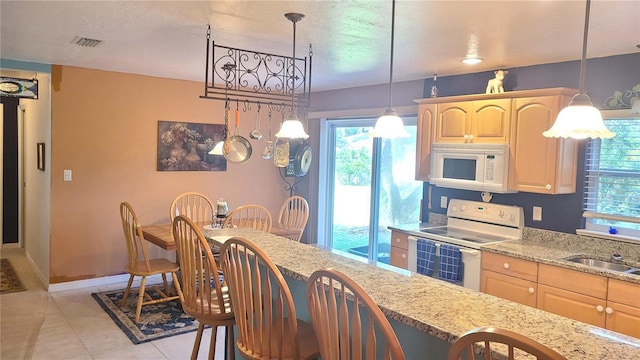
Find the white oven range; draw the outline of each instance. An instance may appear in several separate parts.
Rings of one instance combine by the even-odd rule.
[[[440,277],[474,290],[480,291],[481,253],[480,246],[503,241],[521,239],[524,226],[524,215],[521,207],[457,199],[451,199],[447,209],[447,225],[420,229],[416,231],[409,231],[408,256],[408,269],[414,272],[418,272],[419,268],[421,273],[429,276]],[[459,251],[460,264],[452,269],[450,259],[447,254],[450,250]],[[457,278],[451,274],[450,270],[458,272]],[[421,266],[417,266],[419,259]]]

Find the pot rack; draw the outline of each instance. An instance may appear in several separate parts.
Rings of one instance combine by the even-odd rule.
[[[211,38],[211,26],[209,25],[207,31],[206,61],[205,68],[204,94],[200,98],[242,103],[244,112],[250,109],[250,104],[267,105],[270,111],[281,112],[293,106],[306,109],[310,104],[311,71],[313,51],[310,43],[308,57],[294,59],[292,56],[286,56],[218,45]]]

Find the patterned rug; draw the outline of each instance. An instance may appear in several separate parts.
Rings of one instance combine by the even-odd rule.
[[[26,289],[21,282],[18,277],[9,260],[7,259],[1,259],[0,266],[0,294],[12,293],[13,292],[25,291]]]
[[[175,300],[161,303],[142,306],[140,320],[140,322],[135,323],[135,313],[138,295],[138,288],[132,288],[124,308],[120,308],[120,303],[124,294],[124,289],[108,291],[97,293],[92,293],[92,296],[109,315],[117,325],[135,345],[151,341],[197,330],[198,322],[193,318],[186,315],[183,311],[179,300]],[[156,296],[154,291],[148,292],[152,297]]]

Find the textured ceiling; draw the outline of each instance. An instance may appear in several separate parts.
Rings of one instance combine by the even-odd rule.
[[[391,28],[391,1],[360,0],[354,1],[299,0],[295,1],[14,1],[0,0],[0,57],[4,59],[67,65],[188,80],[203,81],[207,23],[212,27],[212,39],[221,45],[288,56],[292,53],[292,25],[283,15],[288,12],[299,12],[307,16],[297,24],[296,57],[306,56],[310,42],[313,47],[312,91],[385,83],[389,80]],[[419,1],[397,0],[396,7],[394,81],[424,79],[436,73],[442,76],[579,59],[581,55],[585,1],[517,1]],[[638,52],[636,45],[640,43],[640,1],[593,0],[587,57],[591,58]],[[80,47],[72,42],[77,36],[103,40],[96,48]],[[464,65],[459,60],[474,50],[485,61],[475,66]]]

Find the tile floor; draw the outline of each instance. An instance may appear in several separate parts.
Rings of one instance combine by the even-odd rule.
[[[134,345],[92,298],[90,293],[126,287],[126,283],[112,284],[107,286],[93,287],[48,293],[37,278],[26,258],[22,249],[2,249],[1,258],[9,258],[21,281],[28,290],[0,295],[0,360],[40,359],[45,360],[70,359],[151,359],[155,360],[168,359],[189,359],[195,338],[196,331],[185,334],[141,344]],[[206,328],[198,358],[207,359],[210,330]],[[218,331],[216,359],[223,359],[224,345],[224,331]]]

